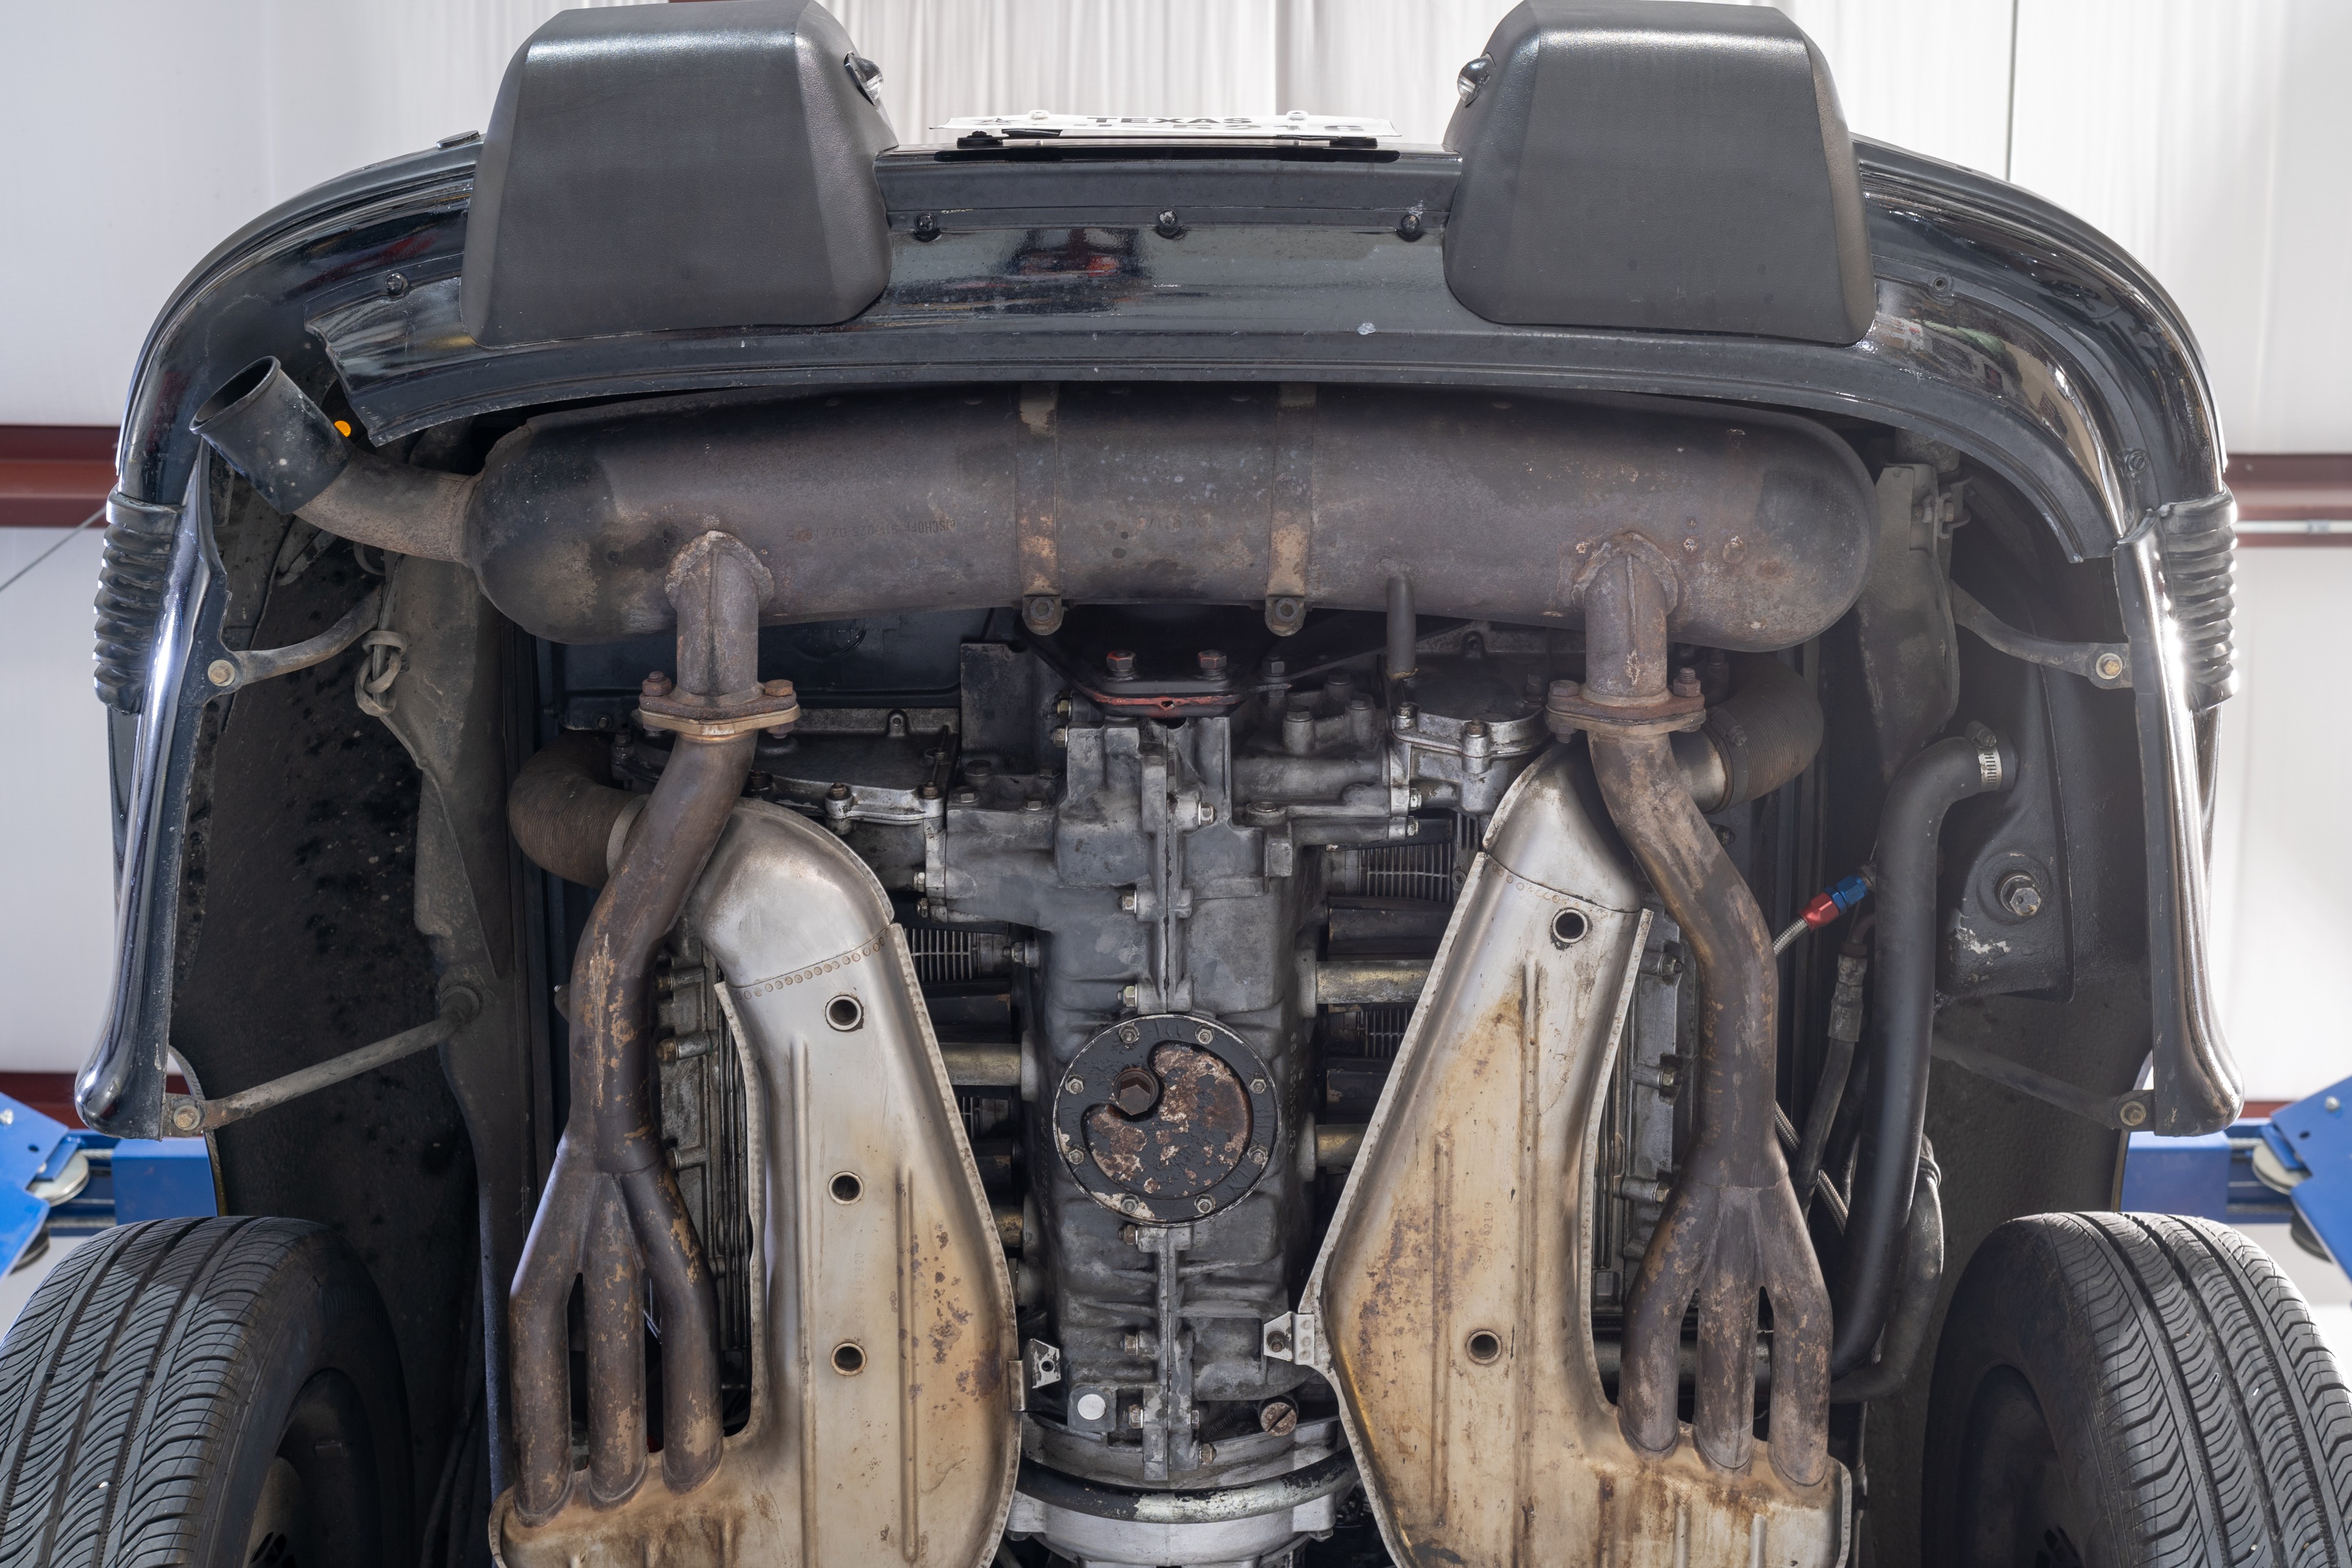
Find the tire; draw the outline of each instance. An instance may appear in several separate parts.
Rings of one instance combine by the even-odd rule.
[[[108,1231],[68,1255],[37,1289],[0,1352],[0,1568],[129,1564],[277,1568],[324,1563],[406,1568],[413,1556],[411,1472],[404,1395],[389,1319],[364,1267],[336,1234],[316,1224],[276,1218],[152,1220]]]
[[[2300,1295],[2267,1256],[2237,1232],[2203,1220],[2151,1215],[2038,1215],[2002,1225],[1974,1255],[1954,1296],[1938,1350],[1928,1417],[1922,1559],[1943,1568],[2134,1568],[2206,1563],[2341,1568],[2352,1565],[2352,1398]]]

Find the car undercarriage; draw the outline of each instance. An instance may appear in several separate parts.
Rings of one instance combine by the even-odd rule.
[[[1444,151],[1340,133],[1193,145],[973,131],[950,147],[896,148],[868,64],[814,5],[567,12],[519,55],[488,137],[363,172],[254,226],[199,271],[148,345],[111,522],[100,676],[116,727],[123,930],[113,1016],[79,1090],[93,1126],[210,1139],[228,1213],[317,1221],[341,1234],[373,1279],[405,1414],[372,1427],[383,1558],[532,1563],[1653,1564],[2003,1562],[2027,1538],[2109,1546],[2120,1518],[2051,1456],[1997,1473],[1922,1455],[2029,1452],[1946,1322],[1962,1262],[2061,1211],[2112,1208],[2126,1130],[2211,1131],[2240,1105],[2202,971],[2202,821],[2214,709],[2228,694],[2230,504],[2195,352],[2161,291],[2097,236],[2007,187],[1847,138],[1818,55],[1777,12],[1618,5],[1635,49],[1571,7],[1522,6],[1470,68]],[[2352,1475],[2312,1473],[2270,1519],[2290,1557],[2352,1509]],[[2098,1248],[2254,1268],[2216,1242],[2095,1213]],[[689,101],[742,134],[664,140]],[[1691,85],[1731,42],[1748,62],[1722,94]]]

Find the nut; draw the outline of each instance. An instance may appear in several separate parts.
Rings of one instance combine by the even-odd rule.
[[[1199,651],[1197,661],[1202,675],[1212,677],[1223,676],[1228,667],[1228,656],[1222,651],[1212,649]]]
[[[671,678],[666,672],[655,671],[645,676],[641,684],[641,695],[646,697],[660,698],[668,696],[675,687]]]
[[[1110,678],[1116,680],[1125,680],[1133,678],[1135,672],[1136,655],[1132,651],[1114,650],[1106,653],[1105,660],[1107,671]]]
[[[2011,915],[2019,918],[2030,918],[2041,913],[2045,898],[2033,875],[2024,872],[2013,872],[2001,878],[1997,889],[1998,902]]]
[[[1671,683],[1671,691],[1675,696],[1682,698],[1696,697],[1701,695],[1700,682],[1696,670],[1688,667],[1675,669]]]

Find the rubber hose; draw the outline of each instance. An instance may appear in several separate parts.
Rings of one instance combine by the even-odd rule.
[[[1906,1228],[1903,1274],[1875,1363],[1833,1382],[1831,1397],[1834,1403],[1857,1403],[1888,1397],[1903,1389],[1924,1345],[1941,1284],[1945,1263],[1945,1234],[1940,1205],[1940,1173],[1931,1151],[1923,1142],[1909,1221]]]
[[[1873,893],[1878,908],[1872,1020],[1875,1044],[1873,1099],[1864,1112],[1834,1317],[1831,1370],[1839,1376],[1868,1364],[1892,1304],[1900,1244],[1908,1220],[1923,1135],[1934,1012],[1937,947],[1937,841],[1948,810],[1963,799],[2008,789],[2015,779],[2014,752],[1980,729],[1974,737],[1951,737],[1928,746],[1906,763],[1891,782],[1882,811]]]

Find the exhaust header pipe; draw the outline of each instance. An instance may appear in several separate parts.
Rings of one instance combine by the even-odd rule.
[[[1642,552],[1675,583],[1677,634],[1713,646],[1761,653],[1801,643],[1843,615],[1864,586],[1876,534],[1874,491],[1855,454],[1817,423],[1753,410],[1728,415],[1625,400],[1600,402],[1472,391],[1244,384],[978,386],[775,400],[710,394],[543,415],[500,441],[478,476],[417,470],[352,445],[273,361],[245,371],[200,412],[194,428],[275,505],[339,536],[407,554],[467,562],[500,611],[535,634],[573,643],[659,632],[675,622],[663,576],[677,549],[712,528],[744,541],[775,580],[766,622],[1022,603],[1033,629],[1051,631],[1065,602],[1262,602],[1276,633],[1298,629],[1302,604],[1380,611],[1403,580],[1418,613],[1580,626],[1597,561],[1612,544]]]

